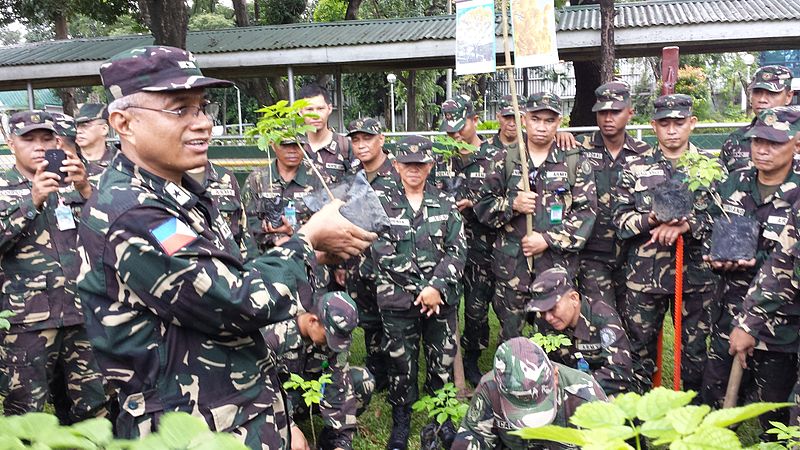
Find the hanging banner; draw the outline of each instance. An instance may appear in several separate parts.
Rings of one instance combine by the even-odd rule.
[[[510,0],[514,48],[514,65],[518,68],[540,66],[555,64],[559,62],[556,40],[556,27],[554,9],[554,0]]]
[[[456,73],[459,75],[496,72],[496,49],[494,0],[466,0],[456,2]]]

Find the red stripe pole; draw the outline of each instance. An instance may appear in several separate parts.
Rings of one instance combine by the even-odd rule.
[[[675,299],[673,312],[674,314],[674,365],[673,388],[677,391],[681,390],[681,366],[682,332],[682,313],[683,261],[684,240],[682,236],[678,236],[676,243],[675,293]]]

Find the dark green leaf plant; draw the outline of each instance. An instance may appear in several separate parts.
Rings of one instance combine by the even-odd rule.
[[[289,390],[295,389],[302,392],[302,397],[309,411],[309,416],[314,444],[314,448],[317,448],[313,417],[313,405],[319,405],[323,397],[324,386],[332,381],[331,374],[323,374],[317,379],[307,380],[297,374],[292,373],[289,380],[283,383],[283,388]]]
[[[434,392],[433,396],[429,395],[423,396],[412,405],[413,411],[419,412],[426,411],[429,418],[435,420],[438,425],[436,431],[437,435],[442,426],[448,419],[457,427],[465,416],[468,409],[468,404],[458,398],[458,390],[453,383],[447,383],[440,389]]]

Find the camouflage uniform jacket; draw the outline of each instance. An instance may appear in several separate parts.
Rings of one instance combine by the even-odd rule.
[[[451,450],[512,450],[573,448],[564,444],[523,439],[509,433],[518,429],[504,419],[501,407],[500,392],[495,381],[494,369],[483,376],[473,396],[468,410],[461,424]],[[557,414],[551,425],[567,427],[571,425],[569,419],[580,405],[594,401],[606,401],[606,395],[596,381],[589,375],[558,363],[552,363],[559,373],[555,393]]]
[[[558,149],[554,143],[549,155],[537,170],[529,160],[529,178],[534,179],[530,189],[538,194],[533,219],[533,230],[542,233],[550,248],[534,259],[536,274],[558,264],[572,271],[577,270],[577,253],[584,247],[594,225],[597,203],[595,186],[590,163],[581,155],[576,172],[576,181],[574,186],[569,185],[565,152]],[[493,270],[498,281],[527,293],[532,280],[525,257],[522,252],[521,241],[526,232],[526,215],[516,213],[512,208],[514,200],[522,190],[521,163],[516,158],[513,171],[506,171],[506,150],[501,150],[495,156],[492,170],[480,192],[479,198],[474,209],[480,221],[489,226],[500,229],[493,247]],[[506,179],[506,172],[510,172],[510,178]],[[561,216],[558,221],[558,210]]]
[[[621,176],[617,192],[614,221],[619,238],[631,240],[627,262],[627,287],[635,291],[654,294],[674,294],[675,268],[675,246],[663,246],[656,242],[650,244],[650,228],[648,218],[652,208],[652,189],[670,179],[683,180],[684,176],[680,171],[674,171],[670,162],[658,146],[627,162]],[[687,220],[691,230],[684,236],[684,292],[703,292],[713,288],[719,278],[711,269],[710,265],[702,260],[703,241],[710,237],[712,223],[707,208],[713,201],[709,193],[701,189],[695,192],[693,212]],[[697,149],[691,142],[688,151],[697,153]]]
[[[638,390],[634,374],[630,343],[617,311],[603,301],[584,298],[581,302],[581,310],[577,325],[573,328],[568,328],[562,331],[572,339],[572,346],[561,348],[549,355],[552,361],[561,363],[569,367],[576,368],[578,362],[574,355],[579,351],[591,369],[591,373],[608,396]]]
[[[275,355],[266,348],[259,328],[294,317],[298,313],[297,284],[307,280],[307,262],[314,261],[312,246],[296,237],[261,257],[243,262],[232,233],[202,186],[185,175],[180,186],[156,176],[133,164],[122,152],[115,157],[83,211],[78,247],[83,261],[77,287],[85,309],[87,331],[99,363],[111,385],[118,389],[122,413],[134,419],[135,426],[166,411],[181,410],[203,418],[215,431],[225,431],[241,425],[280,400],[280,387],[269,381],[273,374]],[[129,435],[131,430],[119,430],[122,435]]]
[[[55,211],[59,204],[57,194],[51,193],[39,212],[34,206],[31,191],[31,182],[21,174],[15,166],[6,171],[0,182],[0,226],[2,230],[0,241],[0,272],[2,276],[2,304],[0,310],[9,310],[15,314],[8,319],[12,325],[9,333],[16,333],[83,324],[83,317],[75,283],[78,274],[79,260],[75,250],[77,235],[77,223],[85,201],[71,185],[59,190],[64,205],[70,207],[76,227],[70,230],[59,231]]]
[[[233,233],[235,241],[246,250],[246,239],[250,239],[246,233],[244,211],[242,205],[240,188],[233,172],[226,168],[212,163],[209,161],[206,168],[204,186],[214,201],[222,217],[226,222]],[[246,258],[248,254],[244,253],[242,257]]]
[[[410,205],[402,188],[383,205],[390,221],[390,231],[382,236],[370,247],[375,268],[378,305],[380,309],[403,311],[411,309],[414,301],[424,287],[430,286],[438,290],[446,306],[458,306],[463,289],[461,282],[465,264],[466,248],[462,217],[457,211],[452,197],[429,185],[425,186],[424,197],[420,208],[416,213]]]
[[[754,117],[749,125],[737,129],[731,133],[722,145],[719,158],[723,166],[730,172],[740,169],[752,167],[751,156],[751,140],[744,138],[745,133],[752,129],[758,118]]]
[[[617,237],[613,223],[613,200],[625,162],[632,159],[650,149],[649,145],[626,134],[624,145],[615,159],[606,148],[600,131],[595,132],[578,137],[582,153],[592,164],[597,194],[597,216],[591,237],[587,241],[584,251],[594,253],[594,257],[604,258],[603,262],[621,262],[624,257],[625,248]]]
[[[742,294],[722,298],[724,307],[728,308],[729,317],[734,317],[742,313],[741,295],[746,292],[761,267],[773,252],[782,248],[791,248],[797,238],[797,232],[793,218],[792,205],[800,199],[800,162],[794,161],[785,181],[774,194],[765,199],[761,199],[758,187],[758,170],[754,167],[735,171],[717,188],[722,201],[723,210],[730,216],[742,216],[754,218],[759,225],[760,230],[756,255],[756,266],[748,270],[722,272],[722,279],[730,288]],[[713,219],[721,218],[722,213],[715,203],[708,208]],[[763,325],[750,324],[760,329]],[[758,316],[750,316],[750,320],[754,319]],[[722,330],[726,336],[728,330]]]
[[[456,194],[456,200],[466,199],[476,203],[480,189],[485,182],[491,170],[493,157],[499,149],[486,141],[482,142],[477,152],[460,158],[453,158],[451,168],[437,157],[435,172],[435,183],[437,188],[442,189],[443,185],[442,178],[459,177],[464,181],[460,193]],[[496,229],[487,226],[479,222],[473,208],[465,208],[461,212],[464,219],[465,233],[468,244],[467,259],[471,262],[478,265],[487,266],[491,264],[491,250],[497,234]]]
[[[303,145],[304,149],[320,172],[328,177],[333,184],[342,181],[344,176],[350,174],[354,174],[357,170],[361,169],[361,162],[353,156],[352,145],[348,137],[335,132],[333,132],[331,141],[325,146],[315,152],[311,150],[311,146],[306,141]]]
[[[487,143],[497,148],[508,149],[512,147],[517,149],[517,143],[507,145],[502,143],[498,136],[501,131],[499,129],[496,134],[489,136],[486,140]],[[527,143],[527,134],[523,131],[522,136],[523,134],[523,140]]]
[[[108,166],[116,153],[117,153],[117,148],[112,144],[110,143],[106,145],[106,150],[100,159],[91,161],[84,158],[83,159],[87,174],[87,176],[92,186],[96,187],[102,174]]]

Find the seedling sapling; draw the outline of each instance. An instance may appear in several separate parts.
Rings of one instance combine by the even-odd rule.
[[[324,374],[315,380],[306,380],[299,375],[292,373],[289,380],[283,383],[283,388],[288,390],[295,389],[301,391],[305,403],[309,410],[309,416],[314,444],[314,448],[317,448],[313,417],[313,404],[319,405],[324,395],[324,388],[326,384],[330,383],[332,379],[330,374]]]
[[[423,448],[437,448],[434,444],[443,425],[449,420],[456,428],[466,414],[469,406],[458,398],[458,390],[453,383],[447,383],[440,389],[434,392],[433,396],[427,395],[422,397],[412,405],[412,409],[417,412],[424,411],[428,412],[428,418],[432,418],[435,422],[430,424],[435,426],[435,431],[426,433],[427,426],[423,429],[421,434],[430,442],[421,442]]]
[[[453,160],[462,156],[462,155],[474,153],[479,149],[476,146],[457,140],[445,135],[446,136],[437,136],[432,150],[435,154],[439,155],[446,166],[448,175],[443,181],[444,190],[449,193],[455,195],[461,186],[463,181],[462,178],[455,175],[453,169]]]
[[[561,348],[570,346],[572,343],[568,336],[561,334],[550,334],[546,335],[536,332],[532,338],[530,339],[535,343],[541,347],[548,354]]]

